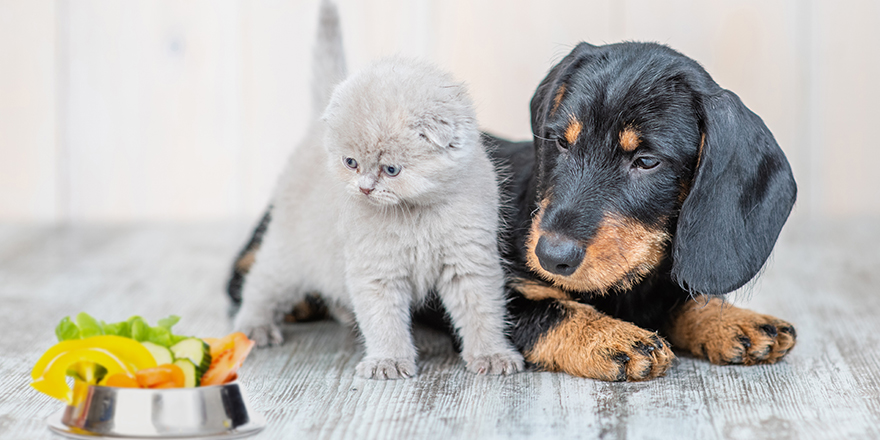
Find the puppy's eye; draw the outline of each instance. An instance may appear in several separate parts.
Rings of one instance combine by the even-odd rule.
[[[568,151],[569,146],[566,140],[560,137],[556,137],[555,142],[557,147],[560,152],[564,152]]]
[[[633,162],[634,167],[646,170],[651,169],[656,167],[660,164],[660,160],[653,157],[644,156],[636,158]]]
[[[383,170],[387,175],[392,177],[397,176],[400,172],[400,167],[398,167],[391,165],[385,165],[387,166],[383,166]]]
[[[358,168],[358,163],[354,158],[346,157],[342,159],[344,163],[348,168],[354,170]]]

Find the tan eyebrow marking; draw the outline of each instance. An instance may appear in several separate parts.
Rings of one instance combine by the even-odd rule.
[[[566,90],[566,85],[562,84],[558,89],[553,99],[553,105],[551,109],[550,116],[554,115],[561,103],[563,97]]]
[[[576,119],[574,115],[570,116],[569,124],[565,131],[564,136],[568,144],[574,144],[579,136],[581,131],[583,127],[581,122]]]
[[[635,128],[631,127],[627,127],[619,133],[619,141],[620,145],[623,150],[628,152],[633,151],[638,147],[641,142],[641,139],[638,132]]]

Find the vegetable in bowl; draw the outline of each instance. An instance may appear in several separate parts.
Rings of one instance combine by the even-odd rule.
[[[224,384],[236,379],[238,370],[254,345],[243,333],[233,333],[222,338],[198,338],[173,334],[172,327],[180,320],[176,315],[160,319],[157,326],[150,326],[141,316],[134,316],[125,321],[109,324],[99,321],[85,313],[79,313],[74,320],[64,317],[55,329],[59,342],[44,353],[34,366],[31,375],[33,388],[45,394],[74,405],[89,385],[138,388],[181,388]],[[66,377],[74,378],[74,388],[69,387]]]

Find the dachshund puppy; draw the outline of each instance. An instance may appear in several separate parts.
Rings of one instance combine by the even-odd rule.
[[[530,363],[543,369],[609,381],[647,380],[665,374],[674,357],[669,345],[717,364],[757,364],[777,362],[795,345],[794,326],[782,320],[725,304],[721,296],[748,283],[760,272],[794,203],[797,190],[788,162],[765,124],[733,93],[718,86],[698,63],[661,44],[627,43],[598,46],[582,43],[550,70],[531,100],[533,142],[515,143],[489,137],[496,145],[495,158],[509,167],[505,189],[513,205],[506,211],[505,256],[508,261],[508,289],[512,339]]]

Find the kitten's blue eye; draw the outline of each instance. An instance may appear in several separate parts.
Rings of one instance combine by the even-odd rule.
[[[383,171],[388,175],[392,177],[397,176],[400,172],[400,168],[398,167],[393,166],[389,165],[385,165],[387,166],[383,166]]]
[[[358,165],[358,163],[355,159],[348,157],[344,158],[343,157],[343,161],[346,166],[351,169],[357,169]]]

